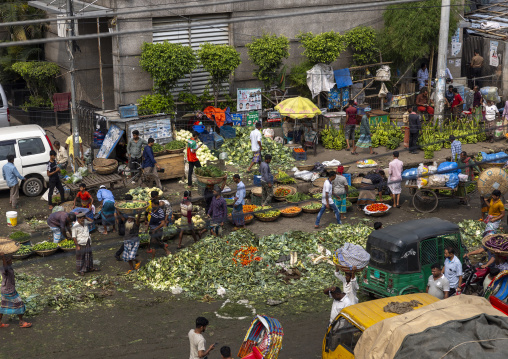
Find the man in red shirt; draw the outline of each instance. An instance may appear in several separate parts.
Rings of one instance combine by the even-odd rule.
[[[459,116],[462,112],[462,106],[464,103],[462,97],[458,93],[457,88],[453,88],[454,98],[452,104],[451,103],[452,112],[455,116]]]
[[[357,109],[353,106],[355,101],[349,99],[349,105],[346,110],[347,118],[345,129],[345,135],[347,146],[346,150],[352,149],[350,154],[356,154],[356,148],[354,140],[355,138],[355,130],[357,122],[356,117],[357,113]],[[351,140],[351,145],[349,144]]]
[[[200,169],[201,165],[197,157],[197,151],[203,144],[197,145],[198,135],[200,135],[196,132],[193,132],[192,136],[187,142],[187,160],[189,165],[188,176],[188,186],[191,187],[192,185],[192,178],[194,167]]]

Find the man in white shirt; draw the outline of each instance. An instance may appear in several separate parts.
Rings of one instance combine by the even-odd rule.
[[[330,171],[328,174],[328,178],[325,182],[323,186],[322,197],[322,207],[317,216],[315,224],[315,228],[319,228],[320,220],[326,208],[327,209],[332,209],[336,215],[337,224],[341,224],[341,216],[339,211],[332,199],[333,188],[332,183],[336,177],[336,172]]]
[[[340,313],[343,309],[353,304],[350,299],[345,293],[341,292],[340,288],[336,287],[332,287],[324,289],[324,294],[330,296],[333,300],[333,302],[330,316],[330,320],[329,324],[331,324]]]
[[[196,320],[196,328],[190,330],[188,334],[190,345],[190,359],[197,359],[204,358],[215,348],[215,344],[213,344],[205,351],[206,341],[202,333],[204,333],[209,322],[206,318],[202,317],[198,317]]]
[[[57,154],[56,156],[57,166],[61,168],[62,169],[66,169],[68,164],[68,157],[67,150],[62,146],[61,145],[59,141],[55,141],[53,144],[56,152]]]
[[[462,269],[462,265],[460,261],[454,253],[454,249],[451,247],[449,247],[444,250],[445,261],[444,266],[444,276],[448,279],[450,288],[449,295],[450,296],[454,295],[457,292],[461,292],[462,278],[463,273]]]
[[[448,280],[442,273],[440,265],[436,263],[431,266],[432,275],[429,276],[428,283],[426,291],[427,293],[432,295],[439,299],[445,299],[449,297],[450,284]]]
[[[357,291],[359,290],[359,286],[356,279],[355,274],[356,266],[354,266],[352,272],[346,272],[344,276],[336,266],[335,276],[343,283],[343,291],[348,297],[352,304],[357,304],[359,301],[357,297]]]
[[[253,153],[253,159],[248,169],[247,168],[247,172],[250,172],[255,163],[260,163],[261,161],[262,142],[262,135],[260,130],[261,128],[261,123],[257,122],[255,126],[256,128],[250,133],[251,149]]]
[[[494,102],[490,100],[489,99],[485,105],[485,114],[487,133],[487,138],[488,136],[490,143],[494,142],[494,132],[496,116],[500,113],[497,107],[494,103]]]

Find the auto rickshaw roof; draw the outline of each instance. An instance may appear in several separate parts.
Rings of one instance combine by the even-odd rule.
[[[343,308],[340,314],[353,322],[362,330],[364,330],[377,323],[385,319],[397,316],[398,314],[384,311],[384,307],[391,302],[405,302],[413,300],[418,301],[423,304],[415,309],[417,309],[440,300],[435,297],[426,293],[417,293],[413,294],[409,294],[400,296],[383,298],[364,302]]]
[[[389,226],[372,232],[369,237],[368,242],[374,246],[384,248],[396,246],[397,247],[403,248],[410,244],[417,243],[424,239],[436,237],[436,236],[449,234],[458,232],[460,229],[455,223],[437,218],[428,218],[409,221],[394,225]]]

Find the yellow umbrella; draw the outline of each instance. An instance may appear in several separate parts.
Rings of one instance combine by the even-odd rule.
[[[282,116],[287,116],[291,118],[296,119],[312,118],[316,115],[322,114],[317,106],[310,100],[306,98],[300,97],[295,97],[283,101],[274,107],[276,111],[277,109]]]

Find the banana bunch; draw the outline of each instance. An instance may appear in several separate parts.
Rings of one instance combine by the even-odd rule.
[[[346,143],[343,131],[341,129],[340,131],[332,127],[327,126],[321,133],[323,146],[328,149],[341,150],[346,147]]]

